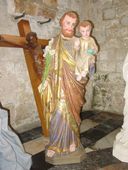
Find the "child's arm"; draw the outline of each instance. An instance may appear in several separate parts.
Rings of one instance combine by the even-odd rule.
[[[80,42],[79,38],[77,39],[76,40],[74,44],[74,57],[76,61],[78,53],[78,52],[80,48]]]
[[[89,43],[89,49],[88,47],[87,53],[90,55],[96,55],[98,52],[98,47],[95,41],[91,36],[90,38],[90,43],[89,41],[90,45]]]
[[[77,38],[74,44],[74,48],[75,50],[79,50],[80,48],[80,42],[79,38]]]

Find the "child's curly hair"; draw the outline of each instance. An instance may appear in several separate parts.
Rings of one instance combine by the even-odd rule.
[[[80,22],[78,26],[78,29],[80,29],[80,27],[85,27],[90,26],[91,30],[94,26],[93,23],[91,21],[87,20],[84,20]]]

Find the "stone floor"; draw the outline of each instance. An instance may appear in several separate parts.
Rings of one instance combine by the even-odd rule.
[[[112,150],[113,142],[117,133],[120,131],[121,126],[123,122],[123,118],[122,116],[114,115],[116,114],[100,111],[85,111],[87,112],[82,112],[81,115],[82,122],[80,130],[81,132],[80,136],[81,138],[81,142],[83,145],[87,154],[87,156],[85,160],[78,164],[63,165],[55,166],[45,162],[44,151],[45,146],[48,142],[48,138],[42,136],[42,131],[41,127],[36,128],[30,131],[19,134],[20,137],[23,144],[25,148],[26,152],[32,154],[33,166],[32,164],[31,170],[128,170],[128,164],[126,163],[121,162],[114,157],[112,155]]]

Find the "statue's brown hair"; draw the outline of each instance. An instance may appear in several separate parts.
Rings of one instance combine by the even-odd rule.
[[[60,25],[62,25],[62,23],[66,15],[67,15],[72,18],[76,18],[76,27],[78,25],[79,21],[79,15],[74,11],[69,11],[65,13],[60,19]]]

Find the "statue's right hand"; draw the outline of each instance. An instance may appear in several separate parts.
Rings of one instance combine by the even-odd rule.
[[[42,86],[42,82],[38,87],[38,90],[41,95],[44,90],[45,90],[48,85],[48,81],[46,80]]]

